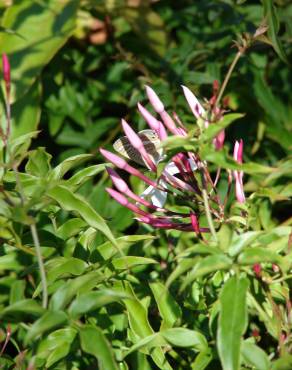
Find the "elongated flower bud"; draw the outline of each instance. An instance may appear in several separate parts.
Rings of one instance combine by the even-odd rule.
[[[199,223],[196,215],[194,214],[196,213],[191,212],[190,215],[191,223],[194,230],[196,234],[199,234],[200,232]]]
[[[183,85],[182,84],[183,91],[186,99],[190,107],[193,114],[197,119],[202,117],[202,116],[205,112],[204,108],[202,106],[199,102],[195,95],[194,95],[190,89]]]
[[[6,86],[9,86],[10,89],[11,76],[10,75],[10,65],[9,60],[6,54],[3,54],[2,57],[2,61],[3,75]]]
[[[133,193],[131,189],[129,188],[127,184],[117,173],[117,172],[112,169],[107,167],[106,169],[113,183],[119,192],[123,193],[124,194],[130,198],[143,205],[152,209],[158,210],[158,208],[149,202]]]
[[[125,196],[111,188],[106,188],[105,190],[109,193],[112,198],[113,198],[119,203],[125,207],[138,214],[143,216],[147,216],[148,214],[148,213],[140,209],[140,208],[133,204],[129,202]]]
[[[237,201],[240,203],[244,203],[245,201],[245,196],[243,188],[243,180],[242,182],[243,175],[243,171],[240,171],[236,170],[232,172],[235,180],[235,189]],[[236,141],[234,146],[234,150],[233,155],[234,159],[237,163],[242,164],[243,158],[243,141],[241,138],[240,142]]]
[[[163,140],[167,138],[167,134],[162,122],[158,121],[148,110],[139,103],[138,104],[138,109],[141,114],[151,129],[155,131],[157,133],[160,140]]]
[[[125,160],[114,154],[104,149],[100,148],[100,152],[107,160],[115,165],[119,168],[124,170],[133,175],[139,178],[146,183],[156,188],[159,188],[157,184],[155,182],[144,175],[139,171],[133,167],[128,164]]]
[[[142,157],[145,162],[153,172],[156,172],[156,166],[146,151],[142,141],[138,135],[135,132],[123,118],[121,121],[123,129],[125,133],[125,134],[134,148],[138,150]]]
[[[145,85],[147,95],[150,102],[155,111],[159,114],[161,114],[165,109],[163,104],[155,92],[152,88],[146,85],[146,87]]]

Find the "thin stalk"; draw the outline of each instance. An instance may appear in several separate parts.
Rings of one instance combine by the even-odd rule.
[[[35,247],[38,263],[40,271],[42,287],[43,292],[42,297],[42,304],[43,308],[47,308],[48,300],[47,283],[45,270],[42,257],[40,244],[37,231],[35,224],[36,223],[30,224],[30,228],[33,240]]]
[[[208,225],[210,229],[210,231],[215,241],[217,241],[217,237],[213,222],[212,218],[208,201],[208,198],[206,189],[203,189],[202,192],[203,197],[204,205],[205,210],[208,223]]]
[[[235,57],[230,66],[224,80],[222,84],[219,92],[217,97],[215,105],[218,105],[222,97],[226,87],[228,83],[232,73],[238,61],[243,54],[245,50],[246,49],[242,49],[240,50],[239,50],[235,56]]]

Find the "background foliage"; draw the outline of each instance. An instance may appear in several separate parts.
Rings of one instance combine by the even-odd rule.
[[[289,1],[152,1],[127,0],[102,1],[16,0],[1,2],[0,52],[9,55],[12,78],[12,134],[9,154],[1,142],[0,227],[0,306],[2,351],[0,361],[2,369],[170,369],[292,369],[291,304],[291,178],[292,114],[290,94],[291,72],[292,6]],[[244,138],[245,190],[249,196],[247,221],[243,225],[236,205],[230,211],[237,228],[226,224],[218,231],[218,244],[206,245],[192,233],[165,232],[138,225],[130,212],[108,197],[104,190],[109,183],[98,147],[111,149],[113,141],[121,135],[119,120],[124,116],[138,130],[145,128],[136,111],[136,102],[145,102],[144,84],[150,84],[162,98],[170,112],[175,111],[190,127],[194,124],[180,87],[187,84],[202,100],[211,96],[213,80],[222,80],[237,50],[231,47],[240,34],[254,32],[264,19],[269,26],[265,42],[254,45],[239,62],[227,88],[228,110],[246,113],[227,129],[227,144],[231,147],[235,139]],[[44,302],[32,226],[36,228],[45,265],[49,302]],[[229,166],[227,158],[204,154],[213,165]],[[4,89],[1,93],[1,122],[5,128]],[[130,178],[133,188],[139,191],[139,184]],[[19,169],[19,181],[13,166]]]

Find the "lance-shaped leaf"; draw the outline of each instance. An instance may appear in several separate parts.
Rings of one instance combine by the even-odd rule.
[[[219,355],[223,369],[226,370],[239,370],[240,360],[240,355],[242,336],[246,330],[247,320],[247,315],[246,294],[248,286],[248,280],[245,278],[240,278],[236,276],[232,276],[225,284],[220,295],[220,310],[218,323],[217,340],[217,344]]]

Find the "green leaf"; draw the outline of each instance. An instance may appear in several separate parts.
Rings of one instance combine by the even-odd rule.
[[[11,137],[15,138],[31,132],[37,130],[41,115],[41,109],[40,105],[41,95],[41,85],[39,80],[37,79],[31,86],[28,91],[11,106],[12,116],[11,124],[12,128]]]
[[[25,299],[12,304],[5,308],[0,312],[0,318],[15,318],[21,316],[22,321],[23,319],[23,315],[27,315],[37,317],[43,314],[44,310],[35,300],[31,299]]]
[[[83,290],[84,293],[92,289],[100,282],[104,280],[104,276],[100,274],[101,273],[97,271],[94,271],[78,277],[74,279],[68,280],[63,284],[60,287],[53,295],[50,301],[50,306],[52,310],[59,310],[64,308],[73,298],[76,295]]]
[[[125,269],[134,267],[139,265],[152,264],[157,264],[158,262],[153,259],[143,257],[135,256],[124,256],[126,257],[121,257],[117,258],[112,261],[113,266],[117,269]]]
[[[41,147],[38,147],[37,149],[30,152],[28,157],[28,161],[25,167],[26,172],[34,176],[44,177],[48,176],[49,173],[51,169],[50,163],[52,156],[45,151],[45,148]]]
[[[61,238],[65,240],[70,238],[75,235],[79,234],[83,229],[87,227],[87,223],[83,220],[79,218],[71,218],[60,226],[57,231],[57,235]]]
[[[281,264],[283,258],[275,252],[271,251],[267,248],[261,247],[252,247],[254,248],[249,248],[242,252],[238,257],[238,262],[243,265],[250,265],[255,263],[268,262],[276,263]]]
[[[73,317],[77,317],[84,314],[92,311],[98,308],[119,300],[127,298],[127,294],[116,292],[112,290],[106,289],[102,289],[102,290],[90,292],[89,293],[81,294],[73,301],[68,310],[68,313]]]
[[[250,246],[261,234],[261,232],[257,231],[249,231],[245,233],[243,233],[238,235],[234,233],[231,242],[230,246],[228,251],[230,256],[233,257],[235,256],[243,250],[246,246]]]
[[[248,286],[248,280],[245,278],[240,278],[233,276],[224,285],[220,295],[220,310],[218,322],[217,339],[217,344],[219,355],[223,369],[226,370],[239,370],[240,360],[240,350],[242,338],[241,338],[246,329],[247,321],[247,317],[246,294]]]
[[[52,59],[55,54],[66,41],[74,30],[77,9],[79,2],[76,0],[67,0],[63,1],[55,0],[49,0],[46,2],[17,1],[7,8],[2,19],[2,27],[13,30],[14,33],[0,33],[0,54],[7,53],[9,57],[11,68],[12,92],[14,97],[13,101],[16,100],[26,92],[38,76],[45,65]]]
[[[134,338],[137,338],[137,341],[146,337],[150,336],[154,334],[154,332],[148,320],[147,311],[141,302],[137,298],[130,284],[125,282],[122,286],[117,287],[120,292],[125,293],[131,298],[127,299],[123,299],[124,303],[127,309],[130,327],[133,333]],[[156,348],[151,351],[151,356],[153,360],[160,369],[165,370],[169,370],[173,368],[169,365],[161,348]]]
[[[67,158],[52,170],[52,171],[49,178],[52,180],[58,180],[63,178],[63,177],[68,171],[77,166],[92,158],[92,154],[80,154]]]
[[[215,271],[229,269],[232,265],[232,260],[226,256],[222,254],[217,254],[215,255],[207,256],[207,257],[200,259],[189,273],[183,283],[181,287],[182,291],[189,284],[199,277],[215,272]]]
[[[220,132],[227,127],[236,120],[241,118],[245,115],[238,113],[229,113],[231,114],[226,114],[220,121],[214,124],[211,124],[203,131],[201,139],[204,141],[209,141],[215,137]]]
[[[256,345],[252,343],[245,341],[242,344],[241,351],[241,355],[243,360],[246,365],[253,367],[258,370],[268,370],[271,368],[269,359],[267,354],[260,348]]]
[[[272,370],[291,370],[292,366],[292,355],[290,354],[286,354],[280,358],[272,363]]]
[[[169,292],[167,288],[161,283],[157,282],[158,283],[150,283],[150,287],[154,296],[160,314],[163,319],[161,326],[161,330],[173,327],[178,321],[181,318],[182,314],[180,307]]]
[[[46,360],[46,367],[49,367],[61,359],[67,356],[70,350],[71,345],[73,341],[76,336],[77,332],[76,330],[70,327],[65,327],[67,328],[57,330],[49,334],[45,339],[41,341],[38,347],[37,356],[38,360],[40,358]]]
[[[48,195],[59,203],[62,208],[68,211],[74,211],[78,213],[91,227],[100,231],[116,246],[117,246],[116,242],[109,228],[101,216],[80,196],[73,193],[67,188],[64,186],[59,185],[48,191]]]
[[[87,167],[79,171],[75,174],[68,180],[67,179],[67,183],[70,187],[73,186],[76,190],[76,187],[79,187],[92,177],[105,170],[106,165],[104,164],[97,164],[99,165],[95,165]]]
[[[184,328],[171,328],[161,332],[161,335],[171,344],[175,346],[182,347],[193,347],[198,351],[203,351],[207,349],[208,348],[208,344],[206,339],[203,334],[200,333],[196,331],[191,330]]]
[[[268,35],[275,51],[276,51],[279,56],[284,62],[288,63],[286,54],[280,41],[277,35],[279,30],[279,23],[275,7],[274,8],[273,0],[261,0],[263,1],[264,11],[264,16],[266,17],[268,26]]]
[[[153,240],[155,237],[151,235],[130,235],[126,236],[123,236],[116,239],[116,241],[119,246],[119,248],[123,250],[123,249],[141,241]],[[102,257],[103,259],[107,260],[111,258],[117,253],[117,249],[113,247],[111,243],[109,242],[105,242],[97,247],[96,250]]]
[[[48,311],[32,325],[27,333],[25,340],[26,344],[27,343],[31,340],[36,338],[46,332],[60,326],[64,324],[68,321],[68,316],[62,311]]]
[[[191,369],[194,370],[202,370],[206,369],[208,365],[211,361],[213,357],[212,354],[212,352],[210,348],[208,348],[208,349],[201,352],[197,355],[193,364],[192,365]]]
[[[106,338],[103,333],[99,328],[89,325],[84,325],[79,331],[81,347],[83,351],[92,355],[98,360],[99,364],[101,370],[118,370],[117,364],[114,358],[113,352]]]

